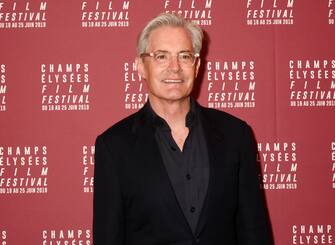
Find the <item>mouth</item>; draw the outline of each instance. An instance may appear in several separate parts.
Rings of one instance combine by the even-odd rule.
[[[184,81],[181,79],[166,79],[162,80],[162,82],[171,84],[174,83],[174,84],[178,83],[182,83]]]

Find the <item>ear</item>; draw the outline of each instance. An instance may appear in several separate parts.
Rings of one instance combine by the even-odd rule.
[[[199,70],[201,62],[201,60],[202,59],[198,58],[196,63],[195,70],[195,77],[197,77]]]
[[[144,66],[143,59],[139,57],[136,57],[135,62],[138,72],[138,74],[142,77],[140,78],[146,79],[146,74]]]

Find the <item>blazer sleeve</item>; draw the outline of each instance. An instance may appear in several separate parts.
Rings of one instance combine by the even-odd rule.
[[[115,152],[111,152],[108,148],[102,137],[98,136],[96,140],[95,147],[94,183],[93,206],[93,245],[119,245],[123,244],[124,231],[123,227],[124,227],[121,193],[120,185],[116,167],[117,159]]]
[[[239,174],[239,182],[238,191],[239,189],[238,199],[237,222],[236,221],[237,231],[237,239],[239,245],[266,245],[271,244],[266,212],[264,203],[264,199],[261,193],[259,184],[257,167],[256,162],[256,154],[257,150],[253,135],[249,126],[244,124],[243,134],[241,144]]]

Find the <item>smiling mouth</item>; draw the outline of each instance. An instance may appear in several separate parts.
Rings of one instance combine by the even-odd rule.
[[[184,81],[181,79],[166,79],[161,81],[165,82],[163,83],[181,83]]]

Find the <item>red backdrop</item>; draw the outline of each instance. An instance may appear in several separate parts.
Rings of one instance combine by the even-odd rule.
[[[206,32],[206,47],[202,55],[202,71],[198,84],[198,101],[203,105],[226,111],[246,120],[252,127],[258,142],[259,160],[263,173],[262,180],[276,245],[301,244],[335,244],[335,131],[334,127],[335,87],[335,0],[149,0],[112,1],[100,0],[16,1],[0,0],[0,116],[1,120],[0,139],[0,245],[25,244],[92,244],[92,207],[94,138],[112,124],[139,109],[146,100],[146,85],[138,76],[134,64],[136,36],[148,20],[159,13],[176,11],[200,24]]]

